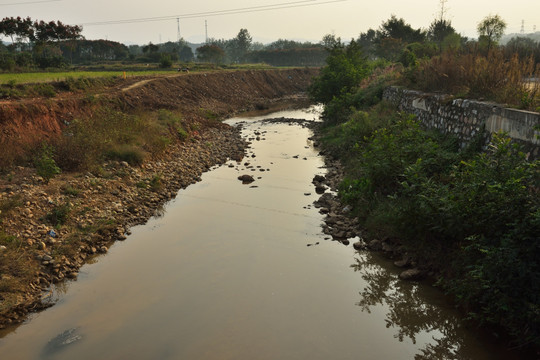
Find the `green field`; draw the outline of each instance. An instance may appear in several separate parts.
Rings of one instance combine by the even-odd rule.
[[[16,73],[0,73],[0,85],[9,84],[13,85],[18,84],[43,83],[59,81],[63,81],[69,78],[101,78],[122,77],[125,70],[127,77],[164,75],[176,73],[177,67],[166,69],[157,69],[157,67],[152,66],[147,70],[143,68],[139,65],[135,67],[128,64],[124,69],[119,65],[107,66],[100,65],[101,69],[91,70],[76,70],[61,72],[38,72]],[[273,67],[264,64],[237,64],[226,66],[217,66],[210,64],[201,63],[199,64],[192,64],[188,65],[192,72],[222,70],[247,70],[270,69]],[[99,71],[104,68],[112,68],[109,70]],[[286,69],[286,66],[281,69]]]
[[[124,72],[120,71],[79,71],[73,72],[43,72],[21,73],[0,73],[0,84],[6,84],[15,82],[15,84],[42,83],[58,81],[62,81],[71,78],[99,78],[122,77]],[[171,70],[149,70],[147,71],[126,71],[126,75],[127,77],[171,74],[175,72]]]

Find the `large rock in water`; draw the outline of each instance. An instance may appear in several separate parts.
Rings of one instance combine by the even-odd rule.
[[[417,269],[410,269],[402,272],[399,276],[400,279],[405,280],[418,280],[422,278],[424,274],[423,273],[421,270]]]
[[[241,180],[243,184],[249,184],[255,181],[255,180],[252,176],[248,175],[242,175],[238,177],[238,180]]]

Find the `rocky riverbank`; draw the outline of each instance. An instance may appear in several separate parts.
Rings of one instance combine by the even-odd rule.
[[[419,280],[428,275],[434,276],[427,265],[421,269],[418,266],[416,259],[401,246],[398,239],[384,238],[385,239],[370,238],[362,228],[358,218],[351,213],[351,206],[343,204],[338,197],[338,188],[344,177],[344,170],[341,162],[330,154],[322,150],[320,155],[324,155],[327,172],[325,176],[318,175],[314,177],[313,182],[316,192],[322,196],[313,204],[321,213],[326,215],[323,226],[323,233],[329,236],[327,240],[337,241],[347,246],[354,240],[353,246],[355,250],[360,251],[367,250],[381,253],[386,257],[394,260],[394,265],[402,269],[399,277],[403,280]],[[315,124],[311,127],[314,132],[313,140],[315,147],[319,147],[321,133],[319,128],[320,124]]]
[[[160,209],[164,203],[175,197],[178,190],[198,181],[203,172],[230,159],[240,160],[243,156],[245,145],[237,130],[230,128],[210,128],[185,142],[171,146],[159,160],[149,161],[139,167],[133,167],[124,162],[108,162],[98,171],[58,176],[47,183],[30,168],[19,167],[13,173],[13,177],[0,183],[0,202],[14,205],[4,211],[2,221],[4,236],[9,236],[9,245],[0,248],[0,266],[12,268],[12,273],[0,272],[0,328],[22,321],[28,313],[49,306],[47,292],[51,285],[67,279],[76,279],[80,267],[93,257],[101,253],[106,253],[115,240],[125,240],[131,226],[144,223]]]

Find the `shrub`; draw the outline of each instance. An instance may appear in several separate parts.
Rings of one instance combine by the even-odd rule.
[[[71,205],[68,203],[63,203],[65,204],[55,206],[45,217],[46,220],[54,226],[57,227],[57,226],[65,224],[71,211]]]
[[[156,192],[160,190],[162,187],[163,186],[162,181],[162,175],[160,174],[155,174],[150,180],[150,184],[149,182],[150,188],[151,190]]]
[[[361,46],[356,41],[352,40],[350,44],[346,46],[340,43],[336,44],[330,51],[330,54],[326,60],[327,64],[321,71],[320,76],[316,77],[308,90],[311,98],[317,102],[321,102],[325,104],[342,95],[353,91],[369,73],[369,68],[367,60],[362,54]]]
[[[106,158],[112,160],[120,161],[124,161],[128,163],[133,166],[137,166],[142,164],[144,160],[145,156],[144,152],[139,148],[135,146],[126,144],[122,145],[114,146],[106,152]]]
[[[49,84],[44,83],[40,84],[34,85],[31,91],[35,93],[40,96],[49,97],[54,97],[56,96],[56,92],[53,86]]]
[[[43,143],[40,153],[35,157],[34,162],[38,175],[40,176],[48,183],[50,179],[61,172],[54,159],[54,148],[50,145],[46,143]]]
[[[405,85],[425,91],[440,91],[452,94],[476,98],[484,98],[498,102],[505,103],[530,110],[534,110],[540,103],[540,91],[538,86],[533,86],[528,82],[529,78],[540,77],[540,64],[535,65],[534,58],[520,59],[517,53],[508,60],[502,50],[494,49],[486,56],[474,54],[464,54],[454,51],[446,51],[441,55],[428,60],[421,61],[417,68],[408,77],[409,81]]]
[[[171,56],[167,54],[162,54],[160,60],[159,68],[169,68],[171,67],[173,63],[172,64]]]

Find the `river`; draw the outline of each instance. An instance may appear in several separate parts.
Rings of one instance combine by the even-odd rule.
[[[459,315],[438,291],[426,285],[399,281],[398,271],[389,261],[368,252],[355,252],[352,247],[326,240],[321,228],[323,217],[312,204],[318,197],[311,182],[314,175],[325,173],[324,162],[309,140],[310,130],[297,124],[266,122],[262,119],[282,117],[314,120],[318,116],[314,108],[247,118],[228,119],[229,124],[243,123],[243,136],[254,140],[241,164],[231,161],[204,174],[202,181],[183,190],[145,225],[134,227],[126,242],[117,242],[108,253],[81,268],[79,278],[52,290],[57,304],[46,311],[30,316],[29,320],[0,339],[1,359],[311,359],[513,359],[512,355],[474,330],[464,327]],[[243,184],[237,178],[244,174],[254,175],[255,183]]]

